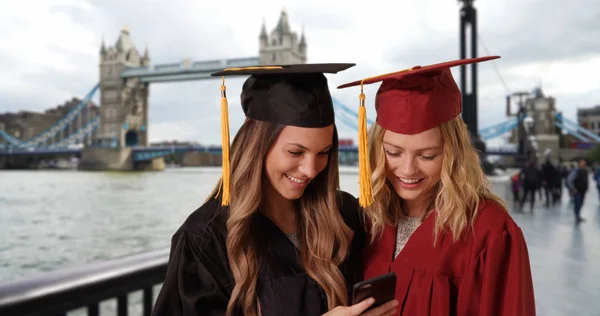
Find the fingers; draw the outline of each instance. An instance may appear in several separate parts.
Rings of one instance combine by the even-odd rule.
[[[397,307],[399,303],[397,300],[392,300],[367,312],[363,314],[360,315],[363,316],[374,316],[391,315],[395,315],[397,311],[396,311],[395,307]]]
[[[375,302],[375,298],[368,298],[354,305],[350,306],[350,314],[354,316],[356,316],[360,315],[367,309]]]

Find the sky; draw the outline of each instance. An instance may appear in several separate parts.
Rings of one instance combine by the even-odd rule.
[[[140,53],[147,47],[153,64],[180,62],[187,58],[196,61],[203,60],[258,56],[259,31],[264,20],[269,33],[275,27],[283,7],[287,11],[292,29],[297,32],[305,31],[309,63],[334,62],[350,62],[358,65],[337,75],[327,75],[332,95],[350,108],[358,107],[358,90],[354,88],[337,90],[339,84],[375,75],[459,58],[459,1],[421,0],[319,1],[315,0],[207,1],[177,0],[166,1],[68,0],[1,0],[0,5],[0,91],[0,113],[23,110],[42,111],[76,97],[83,97],[99,80],[99,51],[103,39],[107,45],[113,45],[125,25]],[[568,118],[575,119],[577,108],[591,107],[600,104],[600,0],[504,0],[500,1],[474,1],[478,16],[478,56],[499,55],[503,58],[479,64],[479,127],[486,127],[505,120],[505,96],[514,92],[530,91],[540,84],[545,94],[555,98],[557,107]],[[150,85],[149,134],[151,141],[170,140],[195,141],[205,144],[220,144],[219,80],[206,80],[193,82],[159,83]],[[243,79],[229,79],[227,83],[231,132],[236,132],[244,119],[239,100]],[[368,118],[375,119],[373,103],[378,84],[366,88]],[[356,139],[357,131],[340,123],[338,127],[341,137]],[[458,83],[459,69],[452,69]]]

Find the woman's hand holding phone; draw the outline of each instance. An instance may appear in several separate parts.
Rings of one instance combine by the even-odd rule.
[[[373,298],[368,298],[360,302],[351,306],[338,306],[322,316],[382,316],[395,315],[397,311],[396,311],[395,307],[399,305],[397,300],[392,300],[384,304],[365,312],[376,300]]]

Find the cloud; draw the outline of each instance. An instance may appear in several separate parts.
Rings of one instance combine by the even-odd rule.
[[[600,51],[600,6],[597,1],[591,0],[565,1],[558,5],[548,5],[546,1],[540,0],[531,0],[520,3],[519,10],[514,10],[511,3],[507,1],[502,12],[506,12],[506,15],[495,15],[496,22],[485,24],[483,32],[493,39],[493,46],[503,54],[507,63],[524,64],[533,62],[540,63],[551,63],[560,62],[583,56],[598,55]],[[490,5],[490,13],[497,10],[502,3]]]
[[[90,5],[83,1],[55,1],[51,4],[47,1],[31,0],[33,1],[3,1],[0,5],[0,66],[5,74],[0,76],[0,110],[13,111],[21,109],[40,110],[62,103],[74,95],[83,95],[89,91],[95,83],[98,47],[94,31],[82,26],[69,14],[62,9],[68,8],[89,17],[95,14]]]
[[[258,54],[258,36],[263,19],[269,31],[277,24],[282,1],[266,0],[259,3],[227,0],[216,2],[181,0],[171,2],[99,0],[24,1],[4,0],[0,4],[0,66],[4,73],[0,77],[0,111],[42,110],[86,94],[98,80],[99,47],[103,39],[109,46],[115,42],[121,28],[126,24],[139,51],[148,46],[153,64],[178,62],[187,57],[197,60],[254,56]],[[476,2],[480,37],[479,54],[499,54],[502,59],[481,64],[479,68],[479,126],[484,127],[505,119],[505,94],[530,89],[541,83],[546,94],[554,96],[565,115],[574,119],[576,108],[600,104],[600,8],[596,0],[573,0],[550,6],[539,0],[520,1]],[[459,2],[430,0],[395,2],[377,0],[348,3],[342,6],[333,2],[312,0],[298,1],[283,1],[295,31],[304,30],[308,44],[309,62],[355,62],[358,66],[328,77],[333,96],[351,108],[358,107],[358,89],[336,90],[337,85],[361,78],[411,67],[459,58]],[[195,82],[155,84],[150,87],[149,132],[151,141],[178,138],[212,144],[220,144],[219,84],[215,79]],[[243,78],[227,81],[232,134],[237,131],[244,118],[238,101]],[[373,101],[378,85],[366,86],[368,116],[374,120]],[[340,123],[340,136],[356,138],[356,131]]]

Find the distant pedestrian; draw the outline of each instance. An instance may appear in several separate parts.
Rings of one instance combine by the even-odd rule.
[[[520,178],[522,179],[523,191],[523,195],[521,199],[521,203],[520,207],[522,209],[526,200],[529,194],[531,196],[530,201],[530,211],[533,211],[535,199],[535,193],[541,185],[541,176],[539,171],[536,167],[534,162],[529,162],[527,166],[520,171]]]
[[[550,205],[554,206],[556,202],[555,193],[554,195],[555,187],[555,183],[557,176],[558,170],[548,158],[542,166],[541,171],[542,187],[546,200],[546,207],[550,207]]]
[[[600,166],[597,165],[595,171],[594,176],[594,180],[595,180],[598,193],[598,194],[600,198]]]
[[[522,185],[521,180],[519,173],[515,173],[511,178],[511,185],[513,196],[513,207],[516,209],[514,210],[519,209],[520,196],[521,186]]]
[[[583,205],[586,192],[588,188],[588,176],[587,163],[585,159],[579,159],[579,167],[572,170],[567,179],[568,186],[572,194],[573,198],[575,221],[578,224],[586,220],[581,217],[581,209]]]
[[[560,204],[560,203],[562,196],[563,175],[564,171],[564,166],[559,165],[557,169],[557,173],[555,175],[553,197],[554,204]]]

